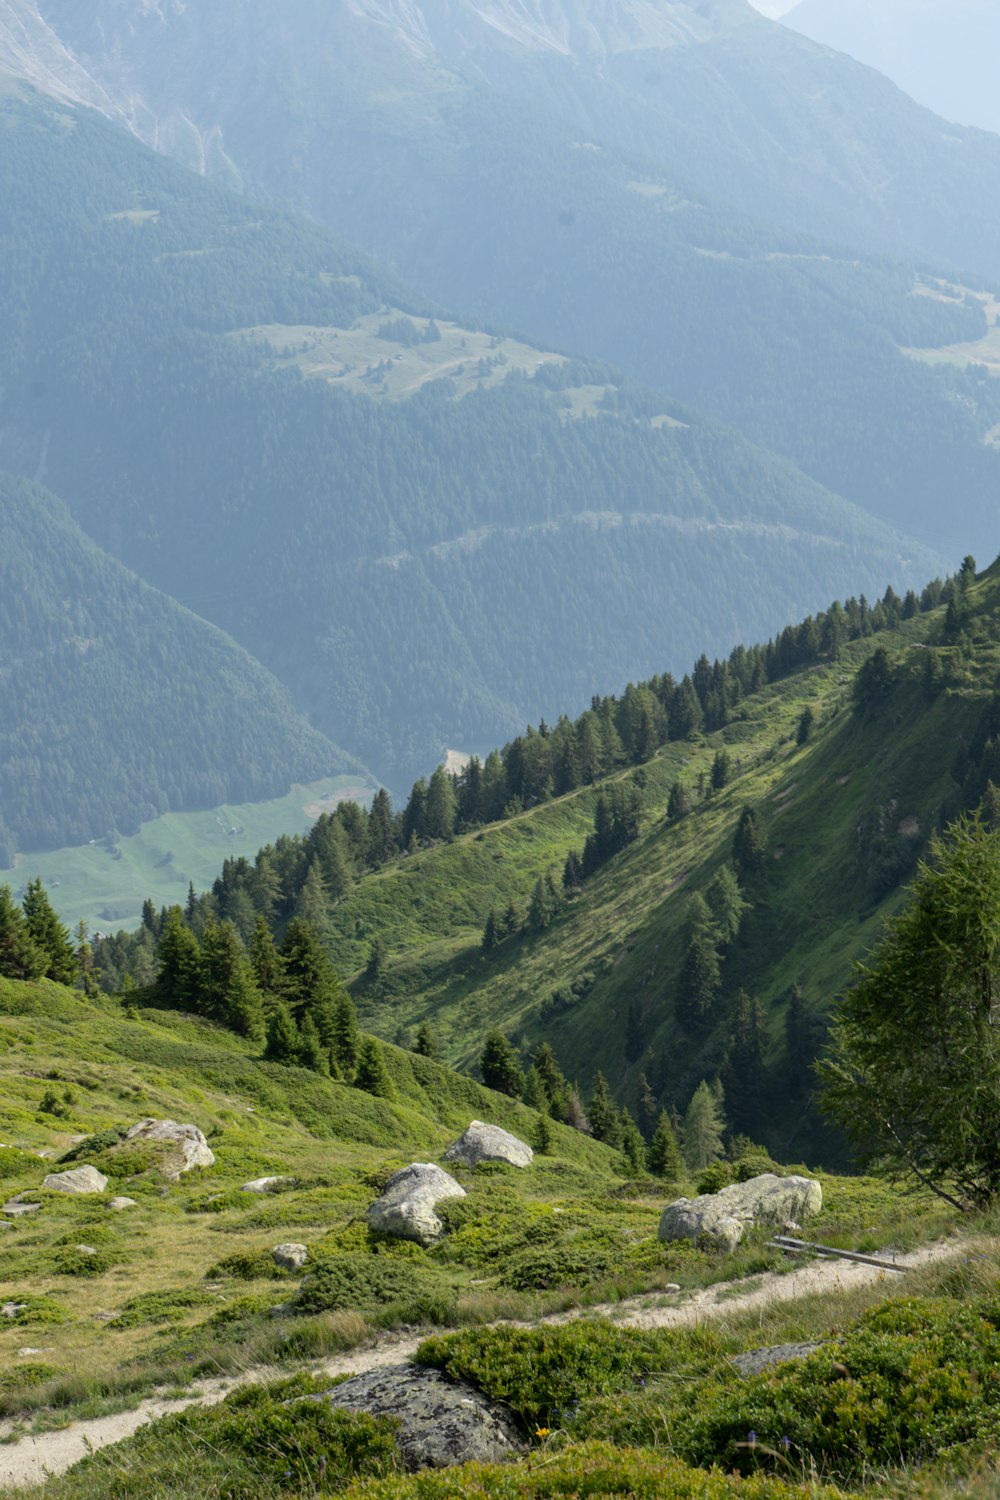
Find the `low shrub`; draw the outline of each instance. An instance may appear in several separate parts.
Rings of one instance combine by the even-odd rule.
[[[762,1475],[741,1479],[719,1473],[708,1474],[689,1468],[676,1459],[595,1442],[579,1445],[545,1455],[544,1463],[508,1464],[469,1464],[439,1472],[426,1472],[416,1476],[353,1483],[344,1500],[455,1500],[456,1495],[468,1500],[577,1500],[581,1497],[648,1500],[857,1500],[822,1484],[790,1484]]]
[[[48,1296],[12,1293],[6,1298],[20,1309],[7,1320],[14,1325],[54,1325],[66,1322],[70,1315],[55,1299]]]
[[[0,1181],[8,1181],[12,1179],[37,1174],[40,1164],[38,1158],[29,1153],[13,1147],[5,1146],[0,1148]]]
[[[205,1293],[195,1289],[175,1289],[141,1294],[127,1301],[114,1319],[108,1322],[107,1326],[112,1329],[122,1330],[144,1325],[171,1323],[181,1321],[189,1309],[211,1304],[213,1299]]]
[[[25,1362],[0,1370],[0,1392],[4,1393],[21,1390],[34,1385],[42,1385],[58,1377],[60,1373],[55,1367],[39,1362]]]
[[[422,1293],[430,1290],[427,1280],[412,1265],[382,1257],[345,1255],[330,1257],[309,1274],[292,1300],[295,1311],[306,1314],[354,1309],[364,1312],[373,1311],[397,1302],[416,1302]]]
[[[288,1279],[290,1273],[276,1264],[267,1249],[254,1251],[239,1251],[225,1257],[206,1271],[206,1279],[214,1279],[228,1277],[249,1281],[271,1279]]]

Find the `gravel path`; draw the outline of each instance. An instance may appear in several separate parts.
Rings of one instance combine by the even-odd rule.
[[[858,1263],[817,1259],[792,1272],[781,1274],[772,1272],[700,1290],[671,1305],[658,1293],[556,1315],[542,1321],[561,1324],[582,1317],[607,1316],[620,1325],[646,1328],[690,1326],[704,1320],[840,1289],[848,1291],[896,1274]],[[62,1430],[31,1436],[0,1446],[0,1486],[21,1487],[41,1482],[47,1475],[61,1474],[89,1452],[124,1439],[146,1423],[196,1404],[213,1405],[240,1385],[280,1378],[289,1371],[259,1366],[232,1378],[203,1382],[192,1388],[192,1396],[182,1399],[149,1399],[132,1410],[97,1419],[74,1422]],[[420,1337],[400,1333],[310,1366],[313,1374],[351,1375],[406,1360],[415,1353]],[[910,1270],[958,1254],[960,1246],[951,1239],[897,1260]]]

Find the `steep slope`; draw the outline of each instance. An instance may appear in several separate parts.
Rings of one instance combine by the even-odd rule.
[[[451,746],[478,746],[504,737],[555,700],[574,708],[597,688],[766,631],[839,591],[907,585],[935,571],[938,558],[734,435],[593,363],[584,363],[429,315],[434,310],[346,244],[200,182],[96,119],[27,98],[8,100],[0,116],[3,219],[0,456],[8,466],[47,479],[91,536],[146,578],[234,635],[288,686],[316,724],[399,787]]]
[[[220,802],[280,796],[294,780],[309,780],[347,768],[348,758],[298,715],[285,690],[231,639],[153,589],[88,541],[61,503],[35,485],[0,474],[0,798],[0,869],[12,864],[15,851],[41,850],[134,831],[139,823],[166,811],[213,807]]]
[[[785,24],[812,40],[834,48],[882,72],[907,93],[948,120],[997,132],[1000,122],[992,61],[1000,44],[1000,18],[990,0],[905,0],[884,0],[876,7],[857,0],[801,0],[783,18]]]
[[[968,545],[991,552],[999,455],[982,442],[1000,417],[997,391],[982,383],[908,368],[898,346],[957,342],[940,311],[914,298],[913,258],[935,270],[952,265],[998,281],[992,203],[1000,190],[1000,143],[935,119],[874,73],[761,18],[744,0],[705,4],[489,3],[485,0],[426,0],[422,5],[301,1],[281,9],[253,0],[237,29],[220,7],[74,6],[46,0],[44,14],[119,99],[141,98],[155,125],[144,134],[208,172],[217,146],[256,190],[294,204],[382,255],[430,295],[563,347],[612,359],[637,377],[738,425],[748,437],[789,456],[817,480],[941,548],[949,541],[940,498],[947,485],[962,496],[960,526]],[[972,305],[951,311],[973,329],[978,313]]]

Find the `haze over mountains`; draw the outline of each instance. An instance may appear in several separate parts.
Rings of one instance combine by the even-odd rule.
[[[545,713],[577,710],[591,694],[766,634],[838,595],[920,585],[963,551],[993,552],[1000,469],[1000,390],[989,376],[1000,267],[991,206],[1000,190],[1000,141],[944,125],[872,73],[762,18],[743,0],[669,4],[445,0],[242,6],[238,27],[225,6],[6,0],[0,7],[0,65],[12,80],[3,99],[0,466],[49,485],[99,546],[237,640],[289,689],[316,728],[400,790],[451,745],[488,746]]]

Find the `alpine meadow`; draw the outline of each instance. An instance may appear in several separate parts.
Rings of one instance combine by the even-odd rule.
[[[983,0],[798,0],[6,0],[0,0],[0,1500],[939,1500],[1000,1495],[1000,143],[988,68],[996,22]]]

